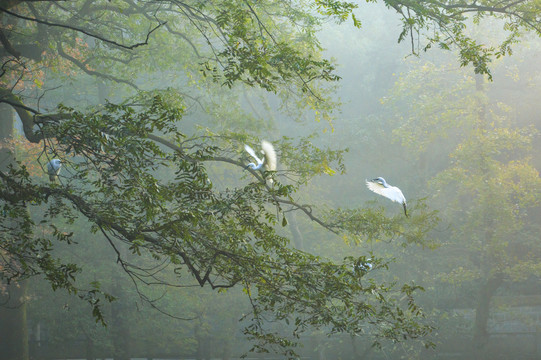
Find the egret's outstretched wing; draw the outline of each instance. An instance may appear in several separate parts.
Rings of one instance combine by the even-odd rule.
[[[263,152],[264,152],[264,161],[265,169],[268,171],[276,171],[277,165],[277,156],[273,146],[270,142],[263,140],[261,144]]]
[[[255,152],[250,146],[245,144],[244,147],[247,152],[255,159],[258,165],[261,164],[262,164],[263,161],[258,157],[257,156]]]
[[[368,188],[369,189],[375,193],[383,196],[389,198],[389,188],[384,187],[383,185],[379,183],[366,180],[366,184]],[[391,199],[391,200],[396,201],[396,200]]]
[[[392,186],[385,187],[385,186],[377,182],[373,182],[366,180],[367,187],[372,191],[389,199],[395,202],[401,203],[404,209],[405,215],[408,216],[407,211],[406,199],[402,192],[398,187]]]

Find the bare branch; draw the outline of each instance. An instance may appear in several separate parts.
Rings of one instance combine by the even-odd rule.
[[[103,78],[112,81],[126,84],[135,89],[138,90],[138,87],[133,83],[127,80],[122,79],[106,74],[96,71],[88,69],[87,65],[64,52],[61,42],[57,42],[57,50],[60,55],[71,62],[82,70],[87,74]]]

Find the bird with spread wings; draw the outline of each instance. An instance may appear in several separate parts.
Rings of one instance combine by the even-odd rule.
[[[408,217],[406,199],[402,192],[398,187],[392,186],[387,183],[384,178],[380,177],[368,181],[366,180],[367,187],[372,191],[389,199],[395,202],[402,203],[406,217]]]

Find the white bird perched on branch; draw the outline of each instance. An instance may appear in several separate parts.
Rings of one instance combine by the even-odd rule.
[[[373,266],[371,262],[372,261],[369,257],[369,259],[366,259],[366,261],[353,264],[353,270],[356,271],[365,271],[365,272],[370,270],[374,267]]]
[[[254,170],[262,170],[263,165],[266,171],[276,171],[277,165],[277,156],[273,146],[269,141],[262,140],[261,145],[261,151],[263,154],[263,159],[260,159],[256,154],[254,150],[248,145],[244,145],[245,150],[256,160],[256,163],[249,163],[244,169],[250,168]],[[269,178],[269,183],[272,184],[273,180]]]
[[[62,164],[61,165],[61,160],[57,159],[52,159],[52,160],[48,162],[47,167],[48,174],[51,182],[55,182],[55,178],[59,175]]]
[[[264,166],[266,171],[276,171],[277,163],[277,158],[276,153],[273,146],[270,142],[263,140],[261,143],[261,152],[264,154],[263,159],[260,159],[256,154],[254,150],[248,145],[244,145],[245,150],[255,159],[257,163],[250,163],[245,167],[247,168],[249,167],[254,170],[260,170]]]
[[[367,187],[372,191],[389,199],[395,202],[402,203],[406,217],[408,217],[407,210],[406,200],[402,192],[398,187],[392,186],[387,183],[384,178],[380,177],[368,181],[366,180]]]

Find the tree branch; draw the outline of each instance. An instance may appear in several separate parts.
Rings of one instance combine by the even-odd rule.
[[[86,64],[65,53],[62,47],[62,43],[58,41],[57,46],[57,50],[60,55],[71,62],[79,68],[89,75],[100,77],[114,82],[123,83],[137,90],[139,89],[135,84],[127,80],[117,78],[111,75],[104,74],[100,72],[88,69]]]
[[[144,42],[140,42],[132,45],[127,45],[121,44],[113,40],[108,39],[96,34],[94,34],[83,29],[72,26],[71,25],[55,23],[48,21],[35,18],[28,17],[23,15],[12,12],[4,8],[0,7],[0,11],[6,13],[10,15],[24,20],[31,21],[53,27],[58,27],[67,29],[82,33],[89,36],[120,48],[131,50],[141,46],[147,45],[150,35],[156,30],[167,22],[161,23],[161,22],[147,33],[146,38]]]
[[[9,90],[0,88],[0,103],[6,103],[14,108],[20,118],[23,125],[23,130],[27,140],[34,143],[38,143],[42,140],[48,137],[53,137],[33,130],[36,123],[48,120],[53,121],[69,118],[70,114],[41,114],[36,110],[27,106],[15,95]]]
[[[21,53],[14,48],[11,44],[6,36],[2,30],[1,28],[0,30],[0,42],[4,47],[5,50],[16,58],[17,58],[18,60],[21,55]]]

